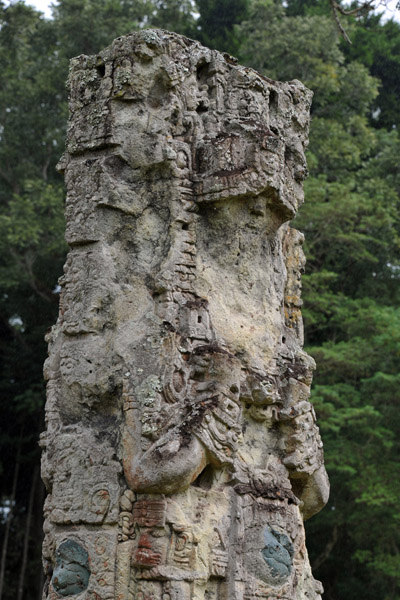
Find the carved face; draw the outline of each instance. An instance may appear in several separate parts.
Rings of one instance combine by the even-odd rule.
[[[286,534],[280,533],[267,525],[264,530],[264,539],[265,545],[261,552],[263,558],[267,566],[271,579],[275,583],[281,583],[288,578],[292,569],[294,550],[293,545]]]
[[[67,540],[60,545],[56,551],[56,562],[51,582],[54,589],[62,596],[69,596],[79,594],[87,588],[90,576],[88,552],[79,544],[73,540]]]
[[[246,534],[245,551],[245,560],[249,573],[258,580],[270,586],[277,586],[281,587],[291,583],[293,572],[293,563],[295,552],[295,543],[292,535],[281,526],[275,523],[265,523],[266,514],[255,513],[253,516],[253,522],[250,524]]]

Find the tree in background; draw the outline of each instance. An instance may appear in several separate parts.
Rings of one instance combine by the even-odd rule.
[[[40,551],[43,490],[34,469],[39,460],[38,436],[43,427],[44,389],[41,370],[46,353],[43,333],[56,320],[58,296],[57,280],[62,271],[66,247],[63,240],[63,184],[54,167],[63,149],[67,115],[65,83],[69,57],[83,53],[94,53],[120,35],[143,26],[165,27],[198,39],[204,44],[239,56],[239,60],[276,79],[299,78],[315,92],[308,162],[311,174],[306,184],[306,202],[295,225],[306,233],[307,273],[304,278],[304,310],[308,350],[318,362],[312,399],[318,411],[333,492],[328,507],[309,522],[309,544],[316,574],[325,584],[327,600],[371,599],[396,600],[400,597],[399,532],[400,507],[398,387],[400,354],[399,271],[399,137],[400,25],[372,14],[350,18],[346,27],[354,45],[342,42],[326,0],[184,0],[58,0],[51,21],[20,1],[6,8],[0,0],[0,56],[3,74],[0,89],[0,292],[2,430],[0,436],[1,538],[3,542],[0,575],[1,600],[38,600],[41,596]]]
[[[44,393],[41,371],[46,352],[42,335],[56,317],[58,300],[55,287],[63,262],[66,248],[63,238],[63,186],[55,171],[55,164],[62,147],[66,115],[63,95],[64,75],[58,68],[58,46],[53,24],[39,18],[38,13],[20,2],[7,9],[0,3],[0,60],[2,67],[2,80],[0,91],[0,315],[1,339],[0,343],[1,449],[0,468],[3,529],[0,572],[0,586],[3,598],[22,598],[18,590],[19,581],[31,577],[37,598],[40,581],[40,560],[37,551],[30,554],[28,563],[22,560],[31,538],[41,539],[41,506],[44,494],[37,475],[39,460],[38,436],[43,426],[42,417]]]
[[[234,54],[239,53],[240,42],[234,25],[238,25],[247,18],[250,5],[250,0],[197,0],[196,3],[199,14],[197,25],[198,31],[196,36],[205,46]]]

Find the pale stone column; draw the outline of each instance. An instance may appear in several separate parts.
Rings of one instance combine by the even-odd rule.
[[[119,38],[97,56],[81,56],[70,62],[70,114],[66,153],[61,162],[67,184],[67,242],[71,245],[63,278],[59,320],[49,335],[49,356],[44,370],[48,382],[47,431],[43,436],[43,478],[47,487],[44,559],[48,577],[44,598],[53,600],[64,597],[88,600],[318,600],[322,589],[312,576],[305,545],[303,520],[318,511],[328,499],[328,484],[315,414],[308,400],[314,362],[303,350],[301,308],[302,235],[287,225],[303,200],[302,182],[307,172],[304,151],[307,142],[311,93],[298,81],[277,83],[194,41],[165,31],[147,30]]]

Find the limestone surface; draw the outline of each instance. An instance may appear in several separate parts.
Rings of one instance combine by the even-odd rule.
[[[275,82],[237,63],[233,57],[208,49],[187,38],[161,30],[145,30],[119,38],[97,55],[72,59],[69,79],[70,111],[66,152],[60,163],[66,179],[66,234],[70,250],[60,283],[62,287],[59,318],[48,337],[46,431],[42,436],[43,456],[42,475],[46,485],[44,561],[47,577],[43,599],[73,598],[83,600],[319,600],[323,588],[312,576],[305,545],[304,522],[327,502],[329,486],[323,462],[322,445],[309,397],[314,361],[302,350],[301,273],[304,267],[303,236],[287,224],[303,201],[302,183],[307,173],[304,151],[307,144],[311,93],[299,81]]]

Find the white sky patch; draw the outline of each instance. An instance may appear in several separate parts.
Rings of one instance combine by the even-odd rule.
[[[392,18],[397,21],[400,21],[400,10],[396,7],[398,3],[398,0],[387,0],[382,7],[379,7],[379,11],[380,9],[384,10],[384,21],[389,20]]]
[[[399,0],[381,0],[381,2],[377,2],[377,12],[384,12],[384,21],[390,20],[392,18],[399,22],[400,20],[400,10],[395,8]],[[46,18],[51,18],[51,4],[56,2],[53,0],[25,0],[25,3],[36,8],[39,11],[43,12]],[[5,0],[6,7],[11,4],[16,0]]]
[[[11,317],[10,317],[8,321],[10,325],[18,331],[23,332],[25,331],[24,324],[23,326],[23,321],[19,315],[15,315]]]
[[[32,6],[43,13],[44,13],[45,17],[47,18],[51,18],[51,6],[52,2],[48,0],[25,0],[25,4]],[[6,7],[14,3],[13,0],[5,0]]]

